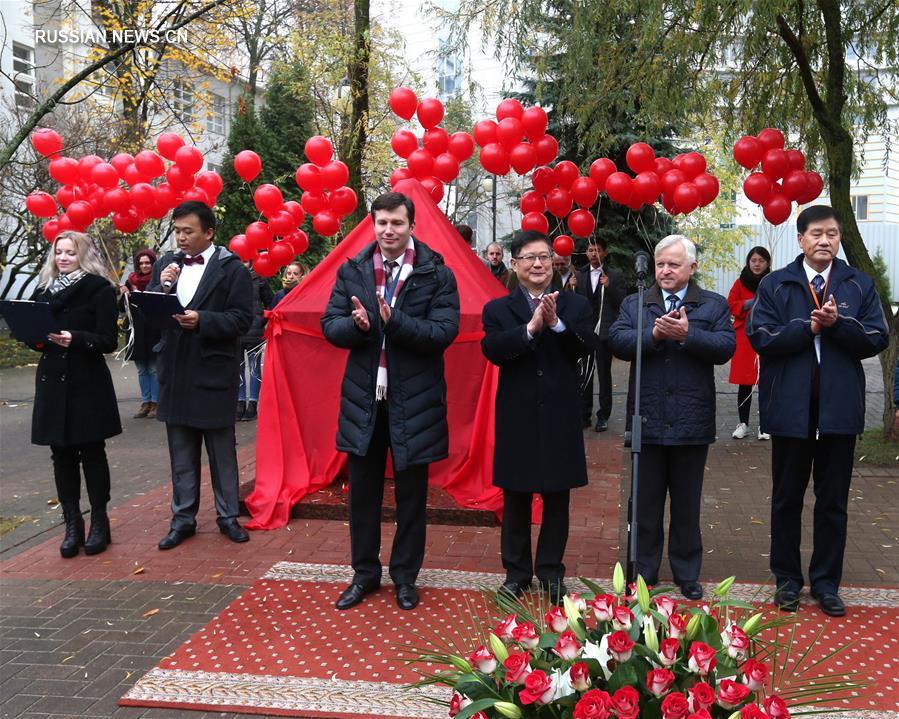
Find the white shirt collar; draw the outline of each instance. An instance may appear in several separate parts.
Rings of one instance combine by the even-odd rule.
[[[803,260],[803,266],[808,280],[810,283],[816,275],[821,275],[826,283],[828,282],[833,263],[829,263],[827,267],[820,272],[809,266],[805,260]]]
[[[198,255],[192,256],[190,257],[202,256],[204,259],[204,263],[208,263],[216,249],[214,242],[202,252]]]

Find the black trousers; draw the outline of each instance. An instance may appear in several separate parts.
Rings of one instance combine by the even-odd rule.
[[[664,515],[666,495],[670,495],[670,517],[668,537],[668,555],[675,583],[699,581],[702,558],[702,544],[700,524],[700,510],[705,463],[709,445],[693,445],[671,446],[643,444],[639,461],[638,487],[637,570],[648,584],[657,584],[664,543]]]
[[[815,498],[813,524],[813,551],[809,567],[809,583],[814,593],[837,593],[840,584],[847,533],[847,509],[856,435],[822,435],[817,440],[811,432],[807,439],[772,436],[772,470],[773,482],[772,497],[770,566],[778,586],[789,586],[798,591],[804,586],[800,550],[802,530],[801,521],[805,494],[811,474]]]
[[[612,407],[612,387],[611,366],[613,357],[608,340],[596,338],[597,345],[594,354],[595,365],[594,374],[598,379],[598,409],[596,413],[596,417],[607,421],[611,415]],[[585,421],[593,421],[593,375],[591,375],[582,392],[582,405],[583,417]]]
[[[507,580],[527,584],[535,574],[542,584],[554,585],[564,579],[565,567],[562,561],[567,543],[569,531],[569,490],[541,494],[543,501],[542,523],[539,531],[536,554],[532,562],[531,547],[531,513],[533,493],[517,492],[503,489],[504,502],[501,533],[501,557]]]
[[[354,574],[353,582],[369,587],[380,584],[382,570],[379,556],[381,541],[381,510],[383,501],[387,452],[390,445],[388,413],[385,402],[378,402],[373,436],[366,456],[348,454],[351,557]],[[395,470],[396,529],[389,564],[390,577],[395,584],[411,584],[415,582],[423,562],[426,536],[426,512],[428,485],[428,465],[415,465],[401,471]]]
[[[104,511],[110,499],[110,473],[105,450],[105,441],[96,442],[81,445],[65,446],[51,445],[51,453],[54,470],[54,477],[58,498],[62,504],[79,502],[82,469],[91,508],[95,511]]]
[[[195,528],[200,499],[201,452],[204,442],[208,457],[217,515],[220,520],[237,518],[239,509],[238,499],[239,481],[234,424],[223,428],[206,429],[166,423],[173,484],[171,529],[179,530]]]

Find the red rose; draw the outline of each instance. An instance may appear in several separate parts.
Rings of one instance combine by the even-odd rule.
[[[691,671],[700,675],[704,676],[714,669],[717,662],[715,649],[704,643],[700,642],[693,642],[689,650],[689,657],[688,664]]]
[[[526,705],[534,703],[539,704],[544,704],[549,702],[552,698],[554,690],[551,679],[541,670],[535,670],[529,673],[524,683],[524,687],[519,694],[519,698],[522,704]]]
[[[688,715],[687,719],[712,719],[712,718],[707,709],[700,709],[699,711],[692,713]]]
[[[608,642],[608,648],[614,659],[619,662],[626,662],[630,658],[634,643],[625,631],[620,630],[609,635]]]
[[[689,713],[688,701],[684,695],[678,692],[672,692],[665,697],[662,702],[661,707],[663,719],[684,719]]]
[[[779,697],[775,695],[770,695],[765,700],[764,704],[765,710],[771,719],[789,719],[790,714],[784,701]]]
[[[568,627],[568,620],[567,616],[562,608],[554,605],[545,615],[545,624],[552,631],[558,633],[562,632]]]
[[[612,700],[608,693],[604,691],[596,689],[592,689],[584,694],[575,706],[573,715],[574,719],[606,719],[611,715]]]
[[[539,637],[533,624],[529,622],[517,625],[512,633],[514,640],[527,649],[532,649],[536,647],[539,642]]]
[[[598,621],[610,621],[612,617],[612,613],[615,605],[615,598],[611,595],[599,595],[589,603]]]
[[[630,609],[626,606],[621,605],[614,607],[612,615],[613,627],[619,630],[628,630],[631,628],[634,618],[634,616]]]
[[[726,709],[734,709],[748,697],[750,690],[748,686],[729,679],[723,679],[718,683],[717,690],[717,699],[719,704]]]
[[[639,699],[639,693],[631,686],[625,686],[616,691],[612,699],[613,708],[618,718],[619,719],[636,719],[640,712]]]
[[[669,667],[675,664],[680,648],[680,642],[676,639],[670,638],[662,641],[660,646],[659,653],[660,660],[662,664]]]
[[[687,621],[682,614],[672,614],[668,619],[668,631],[669,637],[676,639],[682,638],[686,635]]]
[[[571,667],[569,671],[569,681],[574,689],[581,692],[585,691],[591,686],[591,680],[587,664],[583,662],[578,662]]]
[[[676,612],[678,605],[676,601],[666,596],[659,596],[652,599],[658,612],[665,617],[670,619],[671,616]]]
[[[742,668],[743,678],[743,682],[752,691],[759,691],[767,683],[768,677],[768,670],[766,665],[754,659],[749,659],[744,664]]]
[[[747,655],[750,647],[750,639],[740,627],[733,625],[726,629],[721,633],[722,641],[727,650],[729,656],[739,661],[744,659]]]
[[[576,636],[573,631],[567,629],[559,638],[555,646],[553,647],[552,652],[561,658],[568,661],[575,659],[580,653],[581,649]]]
[[[456,692],[454,692],[450,703],[449,712],[449,716],[453,717],[468,705],[471,703],[471,700]]]
[[[662,696],[668,692],[675,681],[675,677],[674,673],[667,669],[652,669],[647,674],[646,681],[647,687],[652,694],[658,698]]]
[[[481,645],[468,658],[468,663],[482,673],[491,674],[497,668],[497,662],[494,656],[485,646]]]
[[[580,593],[574,592],[569,592],[568,596],[572,603],[573,602],[579,613],[583,614],[586,610],[587,607],[586,602]]]
[[[758,705],[752,704],[743,707],[740,711],[740,715],[741,719],[768,719],[767,715],[764,712]]]
[[[715,703],[715,695],[714,691],[710,685],[704,682],[698,682],[690,687],[688,691],[689,704],[691,712],[697,712],[702,709],[706,709]]]
[[[531,668],[529,663],[530,655],[523,652],[511,652],[503,664],[505,671],[505,678],[506,682],[519,685],[524,684],[524,680],[531,671]]]
[[[501,621],[493,631],[493,633],[505,643],[508,644],[513,640],[513,631],[517,625],[515,614],[511,614]]]

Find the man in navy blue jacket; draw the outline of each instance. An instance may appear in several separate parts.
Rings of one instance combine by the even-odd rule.
[[[880,301],[871,278],[836,257],[840,248],[841,224],[836,212],[826,205],[806,208],[797,218],[798,241],[803,254],[789,265],[766,276],[760,284],[746,329],[750,342],[761,357],[760,390],[761,430],[772,435],[772,516],[770,566],[776,581],[775,603],[785,611],[797,611],[803,580],[800,552],[802,508],[811,472],[815,493],[813,549],[809,570],[811,593],[825,614],[840,617],[846,612],[838,593],[847,531],[847,505],[856,436],[864,430],[865,404],[865,375],[860,360],[877,354],[888,345],[888,331]]]

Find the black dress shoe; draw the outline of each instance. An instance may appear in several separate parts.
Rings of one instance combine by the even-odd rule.
[[[167,535],[158,543],[158,548],[161,550],[167,550],[176,547],[186,539],[195,535],[196,532],[195,528],[189,528],[185,529],[171,529]]]
[[[775,593],[773,600],[774,604],[782,611],[789,612],[794,612],[798,611],[799,605],[799,591],[789,586],[785,586],[778,589]]]
[[[844,616],[846,613],[845,605],[837,593],[818,593],[812,592],[812,596],[818,603],[822,611],[829,616],[838,617]]]
[[[607,420],[601,418],[597,418],[594,428],[594,431],[598,433],[604,432],[608,430],[608,424]]]
[[[335,605],[338,610],[343,610],[348,609],[359,604],[366,595],[376,590],[378,585],[367,587],[361,584],[353,583],[340,595]]]
[[[697,582],[684,582],[679,584],[680,590],[684,597],[689,600],[698,600],[703,598],[703,588],[701,584]]]
[[[247,531],[241,527],[236,519],[228,519],[226,520],[218,520],[217,522],[221,533],[226,535],[232,541],[238,543],[248,542],[250,538]]]
[[[404,610],[410,610],[415,608],[419,602],[419,596],[414,584],[398,584],[396,587],[396,599],[398,607]]]
[[[525,582],[520,582],[513,580],[506,580],[499,589],[499,591],[515,597],[516,598],[520,598],[526,590],[530,589],[531,585],[531,581]]]
[[[552,604],[561,606],[563,602],[563,597],[569,592],[562,579],[548,581],[546,580],[540,580],[540,587],[547,593]]]

